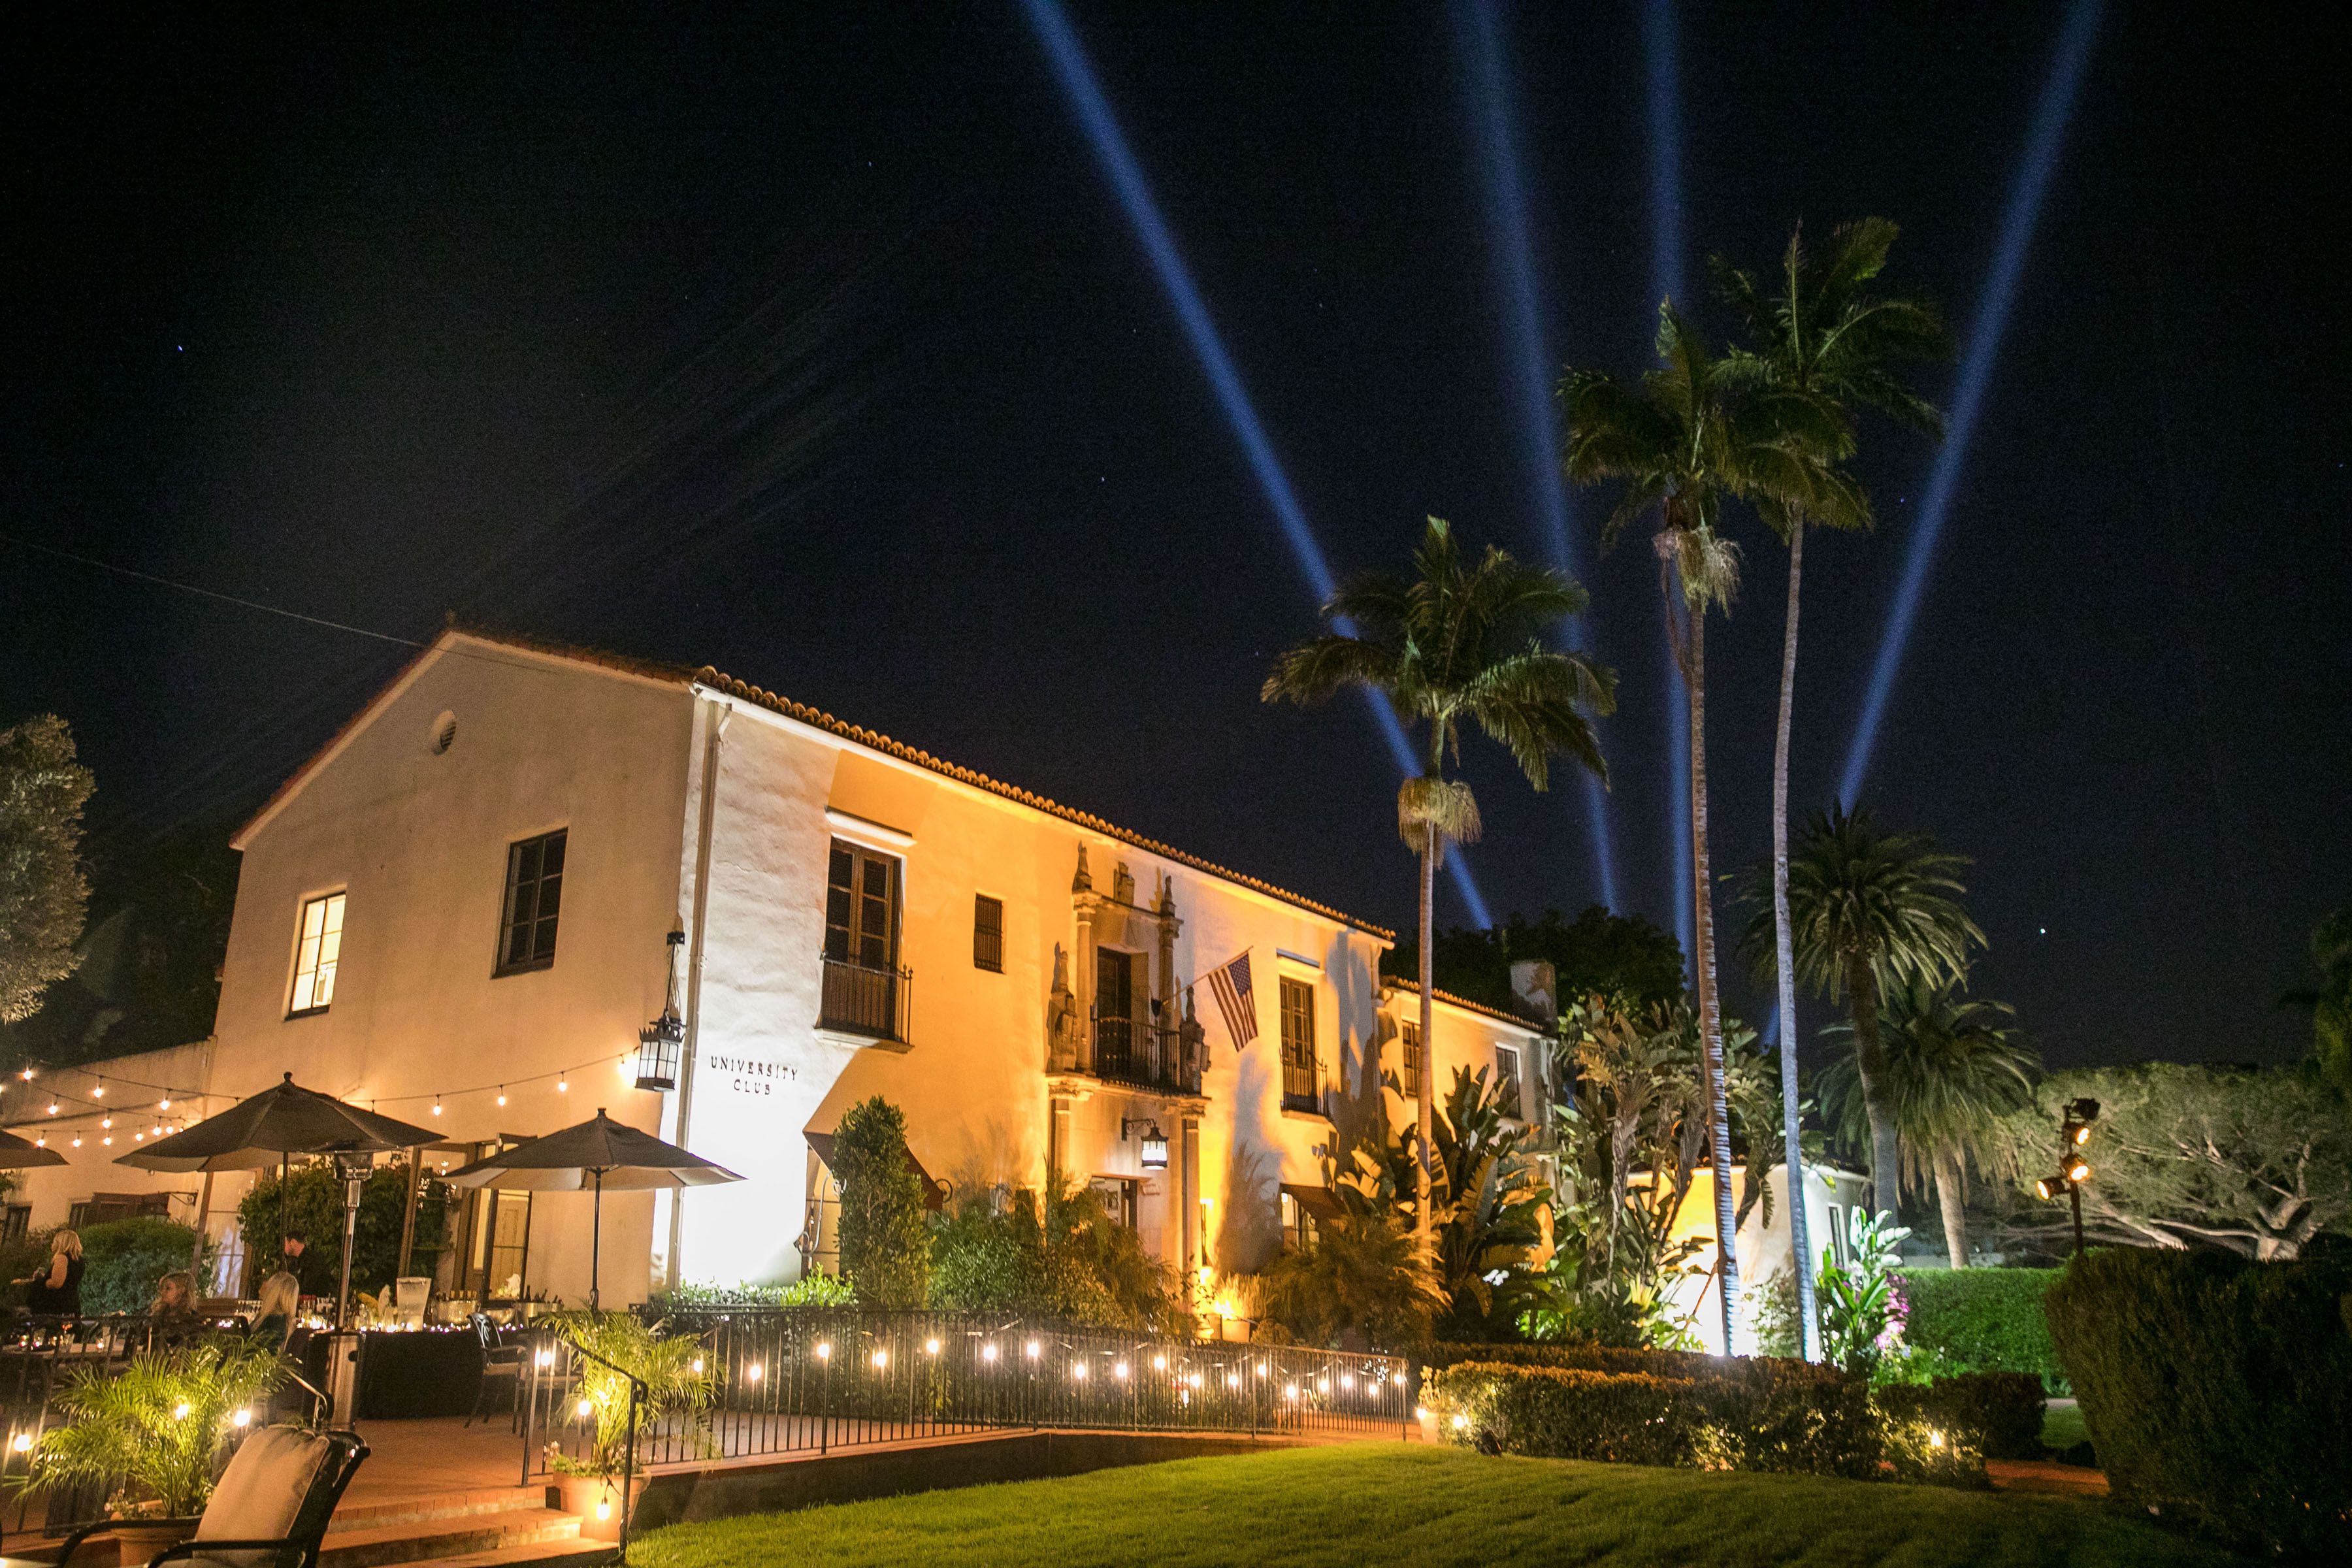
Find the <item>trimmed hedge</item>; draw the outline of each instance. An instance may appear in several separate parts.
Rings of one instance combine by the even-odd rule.
[[[1905,1271],[1896,1276],[1908,1307],[1904,1340],[1915,1349],[1931,1351],[1969,1370],[2036,1374],[2051,1394],[2069,1393],[2069,1384],[2052,1342],[2042,1303],[2046,1291],[2063,1274],[2063,1269],[1973,1268],[1965,1269]]]
[[[1865,1384],[1830,1369],[1790,1361],[1742,1368],[1733,1374],[1679,1377],[1643,1372],[1463,1361],[1435,1373],[1425,1384],[1423,1400],[1436,1414],[1442,1433],[1457,1443],[1528,1456],[1762,1471],[1801,1472],[1864,1478],[1878,1475],[1884,1448]]]
[[[1810,1363],[1792,1358],[1712,1356],[1704,1352],[1549,1342],[1486,1344],[1439,1342],[1421,1348],[1414,1355],[1424,1365],[1434,1370],[1468,1363],[1639,1374],[1669,1379],[1733,1378],[1768,1375],[1773,1367],[1782,1365],[1818,1371]]]
[[[2352,1267],[2341,1257],[2259,1264],[2221,1253],[2107,1249],[2076,1259],[2046,1298],[2053,1339],[2073,1378],[2091,1436],[2116,1498],[2131,1507],[2179,1521],[2237,1547],[2300,1562],[2352,1562]]]
[[[1879,1388],[1874,1396],[1883,1414],[1891,1420],[1925,1422],[1929,1428],[1961,1437],[1990,1459],[2038,1459],[2042,1454],[2042,1436],[2046,1403],[2042,1378],[2030,1373],[1998,1372],[1938,1377],[1927,1384],[1895,1384]]]

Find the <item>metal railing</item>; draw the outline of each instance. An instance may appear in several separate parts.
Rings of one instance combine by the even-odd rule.
[[[1283,1061],[1283,1105],[1284,1109],[1321,1112],[1321,1077],[1318,1060],[1311,1057],[1297,1060],[1286,1052]]]
[[[61,1420],[57,1399],[78,1376],[115,1377],[141,1352],[197,1342],[215,1332],[235,1331],[207,1321],[159,1324],[144,1314],[111,1314],[94,1318],[19,1317],[0,1327],[0,1490],[11,1505],[0,1510],[0,1523],[11,1533],[35,1527],[33,1509],[40,1510],[37,1527],[53,1537],[103,1518],[113,1484],[103,1481],[57,1487],[39,1494],[26,1494],[16,1487],[29,1472],[32,1450]],[[287,1390],[271,1400],[300,1403],[298,1388],[312,1394],[315,1418],[317,1392],[299,1373],[289,1373]],[[225,1436],[215,1464],[223,1466],[249,1428],[235,1428]]]
[[[636,1451],[650,1465],[815,1453],[986,1430],[1046,1428],[1402,1436],[1412,1416],[1405,1363],[1376,1355],[1186,1340],[1003,1317],[837,1309],[735,1309],[669,1315],[666,1333],[695,1337],[703,1351],[698,1365],[713,1386],[705,1410],[663,1410],[658,1388]],[[548,1472],[551,1451],[584,1456],[593,1438],[593,1418],[579,1415],[581,1364],[571,1343],[550,1331],[533,1350],[522,1394],[523,1483]]]
[[[1097,1018],[1092,1077],[1182,1095],[1201,1092],[1201,1070],[1197,1054],[1189,1049],[1181,1030],[1161,1027],[1148,1018]]]
[[[894,1042],[908,1042],[912,973],[905,967],[873,968],[824,955],[823,963],[819,1026]]]

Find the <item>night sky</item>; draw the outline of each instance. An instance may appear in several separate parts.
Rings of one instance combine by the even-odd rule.
[[[1410,924],[1412,868],[1392,829],[1395,773],[1360,703],[1265,710],[1255,694],[1272,653],[1314,629],[1312,595],[1023,11],[1009,3],[587,26],[572,12],[222,18],[19,6],[5,37],[5,345],[0,532],[407,640],[429,637],[446,615],[725,670],[1389,924]],[[2063,148],[1864,799],[1974,857],[1970,902],[1992,939],[1976,988],[2013,1003],[2052,1061],[2282,1058],[2308,1030],[2273,1000],[2305,980],[2305,932],[2352,887],[2352,532],[2347,532],[2347,21],[2292,7],[2109,8]],[[1425,514],[1544,559],[1459,13],[1081,6],[1072,16],[1325,551],[1340,572],[1402,562]],[[2057,9],[1854,6],[1681,16],[1682,266],[1696,282],[1709,250],[1768,268],[1791,226],[1880,213],[1905,226],[1893,273],[1969,325],[2059,30]],[[97,837],[235,822],[400,665],[408,648],[140,583],[0,542],[0,724],[47,709],[68,718],[98,777]],[[1532,226],[1547,360],[1640,369],[1655,316],[1648,79],[1639,8],[1610,4],[1507,10],[1503,41]],[[1811,541],[1793,794],[1809,809],[1836,787],[1932,449],[1881,425],[1864,437],[1880,533]],[[1623,675],[1609,807],[1624,905],[1672,927],[1663,649],[1646,542],[1598,553],[1599,496],[1570,498],[1592,647]],[[1748,516],[1748,588],[1709,648],[1717,866],[1744,869],[1765,852],[1784,556]],[[1482,741],[1470,763],[1489,828],[1472,862],[1494,911],[1581,907],[1598,893],[1580,789],[1533,795]]]

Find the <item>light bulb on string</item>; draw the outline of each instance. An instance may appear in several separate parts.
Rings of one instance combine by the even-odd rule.
[[[163,1111],[169,1111],[173,1103],[167,1094],[158,1101],[158,1110]]]
[[[431,1108],[431,1114],[437,1118],[443,1114],[443,1108],[437,1092],[434,1099]]]
[[[102,1137],[101,1142],[102,1146],[110,1147],[113,1142],[112,1135],[109,1134]]]
[[[504,1085],[499,1085],[496,1103],[501,1109],[507,1105],[508,1100]]]
[[[101,1079],[97,1081],[93,1092],[93,1098],[102,1100],[106,1092],[105,1081]]]
[[[112,1123],[110,1115],[101,1118],[101,1125],[102,1129],[110,1129]]]
[[[71,1147],[78,1148],[82,1147],[83,1140],[80,1135],[77,1134],[71,1139]]]
[[[59,1105],[53,1100],[47,1106],[47,1115],[55,1116],[59,1113]]]
[[[566,1074],[560,1073],[556,1089],[559,1094],[568,1093],[568,1078]]]
[[[19,1076],[25,1081],[30,1082],[35,1075],[34,1068],[28,1061],[20,1070]]]

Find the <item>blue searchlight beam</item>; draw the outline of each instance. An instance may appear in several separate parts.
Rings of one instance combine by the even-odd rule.
[[[1497,283],[1507,309],[1512,391],[1519,404],[1521,447],[1546,548],[1556,569],[1580,577],[1560,458],[1560,435],[1551,384],[1553,361],[1546,345],[1524,177],[1517,142],[1500,27],[1493,0],[1472,0],[1462,15],[1465,47],[1469,58],[1473,116]],[[1601,900],[1612,910],[1620,908],[1605,792],[1599,779],[1580,770]],[[1588,644],[1588,631],[1580,617],[1562,628],[1568,646],[1580,651]]]
[[[2074,0],[2037,105],[2025,156],[2005,208],[1991,271],[1969,331],[1945,440],[1936,456],[1884,637],[1839,785],[1838,799],[1850,807],[1858,798],[1867,776],[1891,691],[1914,626],[1927,574],[1965,460],[2016,292],[2017,286],[2100,20],[2103,0]]]
[[[1337,584],[1239,376],[1079,41],[1057,0],[1021,0],[1024,9],[1169,299],[1318,605],[1330,598]],[[1376,694],[1366,695],[1395,763],[1408,777],[1421,773],[1421,763],[1391,707]],[[1444,858],[1472,921],[1482,930],[1494,922],[1459,848]]]
[[[1687,309],[1683,226],[1677,20],[1673,0],[1648,0],[1642,11],[1647,80],[1647,111],[1651,182],[1652,292],[1658,300],[1674,299]],[[1694,889],[1689,795],[1688,698],[1671,656],[1664,662],[1670,858],[1675,878],[1668,906],[1687,971],[1695,973]]]

